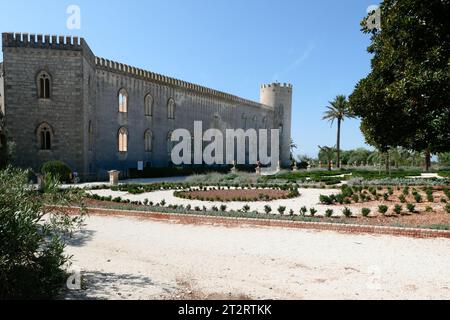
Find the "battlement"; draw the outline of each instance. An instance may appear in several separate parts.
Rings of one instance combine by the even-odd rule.
[[[149,81],[158,83],[162,85],[181,88],[189,91],[203,95],[208,95],[217,98],[233,102],[251,106],[260,107],[265,106],[260,103],[242,98],[226,93],[181,80],[141,69],[121,63],[98,57],[96,57],[95,62],[98,69],[121,74],[138,78]]]
[[[64,36],[21,33],[2,33],[2,48],[26,48],[49,49],[63,50],[82,51],[87,59],[92,63],[94,59],[94,55],[84,39],[76,36]]]
[[[275,82],[277,83],[265,84],[261,85],[261,89],[270,88],[278,88],[276,87],[283,88],[287,88],[292,89],[293,87],[293,85],[288,83],[281,83]]]

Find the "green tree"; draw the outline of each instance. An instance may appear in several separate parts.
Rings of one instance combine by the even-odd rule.
[[[336,150],[334,147],[323,146],[319,146],[320,151],[326,158],[328,166],[328,170],[331,171],[331,163],[335,154]]]
[[[72,204],[77,204],[80,200],[80,194],[72,190],[59,190],[57,182],[47,177],[46,193],[40,193],[27,183],[28,172],[10,167],[0,172],[0,299],[47,299],[56,297],[67,278],[64,269],[70,258],[64,254],[65,243],[63,239],[72,233],[82,220],[80,216],[69,216],[62,207]]]
[[[450,20],[448,16],[450,5],[449,0],[385,0],[380,4],[381,29],[371,29],[367,23],[369,16],[362,21],[362,31],[367,34],[371,34],[371,44],[367,50],[373,54],[371,73],[359,82],[349,99],[352,111],[362,120],[361,129],[368,143],[376,147],[383,152],[387,152],[391,148],[402,147],[424,153],[426,170],[430,168],[431,154],[450,151],[450,79],[449,70],[450,44]]]
[[[347,118],[354,118],[353,114],[350,109],[347,99],[345,95],[338,95],[334,100],[329,102],[329,106],[326,106],[328,110],[324,113],[323,120],[329,120],[333,126],[334,121],[338,122],[337,123],[337,145],[336,143],[337,151],[337,167],[340,168],[340,153],[341,125],[343,121]]]

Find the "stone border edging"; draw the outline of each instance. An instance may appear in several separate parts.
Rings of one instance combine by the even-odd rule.
[[[450,238],[450,230],[439,230],[382,226],[343,224],[323,222],[313,222],[267,219],[260,219],[250,218],[213,216],[170,213],[161,213],[140,211],[97,208],[87,208],[87,213],[91,215],[106,216],[114,215],[112,216],[130,217],[145,218],[158,221],[166,221],[187,224],[211,224],[229,226],[246,226],[279,227],[304,229],[322,231],[334,231],[344,233],[358,233],[378,235],[385,235],[402,236],[418,238]],[[75,214],[74,210],[78,211],[80,209],[72,206],[69,210],[71,214]]]

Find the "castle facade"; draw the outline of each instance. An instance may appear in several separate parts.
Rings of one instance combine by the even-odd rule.
[[[2,33],[3,61],[0,65],[0,108],[5,117],[6,129],[0,136],[4,148],[6,134],[13,147],[11,162],[15,165],[37,171],[44,162],[51,160],[60,160],[65,162],[85,180],[104,179],[108,170],[119,170],[126,176],[127,169],[134,168],[143,162],[145,166],[166,167],[171,165],[171,131],[181,128],[193,131],[195,121],[202,121],[204,129],[280,129],[280,161],[283,166],[290,165],[292,85],[275,83],[261,86],[260,102],[251,101],[232,95],[95,56],[83,38],[15,33]]]

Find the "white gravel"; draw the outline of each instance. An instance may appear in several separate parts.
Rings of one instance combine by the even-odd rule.
[[[241,295],[256,299],[450,299],[450,241],[446,239],[417,239],[387,236],[356,235],[277,228],[258,228],[252,227],[232,228],[204,225],[182,225],[131,218],[101,217],[94,216],[87,219],[83,232],[77,236],[67,249],[67,253],[73,255],[74,264],[81,267],[86,290],[73,292],[68,296],[72,298],[121,299],[166,299],[191,296],[203,298],[237,296]]]
[[[274,213],[276,212],[279,206],[286,206],[286,214],[292,209],[298,215],[301,207],[306,206],[308,210],[313,207],[318,211],[317,215],[323,215],[330,206],[322,205],[319,202],[319,197],[321,194],[326,195],[336,194],[340,191],[332,189],[314,189],[299,189],[300,196],[296,198],[276,200],[268,202],[263,201],[253,202],[217,202],[193,200],[179,198],[174,196],[174,191],[157,191],[135,195],[120,191],[113,191],[109,189],[99,190],[95,190],[89,191],[93,194],[96,194],[100,196],[106,196],[119,197],[133,201],[143,201],[147,198],[149,202],[158,203],[165,199],[166,205],[181,205],[185,206],[190,205],[193,209],[197,206],[201,208],[204,206],[208,209],[210,209],[214,206],[219,207],[223,204],[227,205],[227,210],[238,210],[242,209],[244,205],[249,205],[252,211],[257,211],[263,214],[265,205],[270,205]],[[339,210],[335,212],[336,216],[343,214]]]

